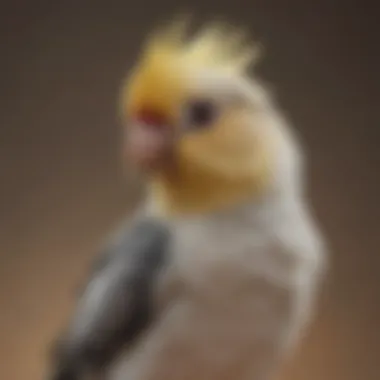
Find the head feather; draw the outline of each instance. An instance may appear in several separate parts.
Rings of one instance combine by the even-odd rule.
[[[181,18],[165,26],[160,30],[152,35],[148,40],[145,48],[144,55],[147,61],[157,59],[158,56],[163,57],[197,68],[209,68],[242,73],[259,58],[259,49],[257,45],[250,43],[247,39],[247,35],[244,31],[220,22],[209,24],[202,28],[195,35],[191,36],[187,33],[189,29],[189,22],[187,18]]]
[[[181,17],[155,31],[147,40],[142,53],[141,58],[123,90],[122,98],[123,109],[127,103],[130,109],[137,110],[142,104],[166,110],[168,113],[172,113],[181,98],[183,89],[181,87],[182,80],[190,71],[208,69],[232,74],[241,75],[259,58],[259,51],[256,45],[248,42],[245,33],[226,24],[218,23],[208,24],[192,37],[189,32],[189,18]]]

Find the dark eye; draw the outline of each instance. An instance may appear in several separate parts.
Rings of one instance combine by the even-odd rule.
[[[190,103],[187,107],[187,117],[186,124],[191,128],[200,128],[209,126],[213,122],[217,115],[216,105],[212,102],[208,100],[198,100]]]

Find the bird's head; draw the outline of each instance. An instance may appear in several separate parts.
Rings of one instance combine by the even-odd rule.
[[[139,60],[128,76],[122,89],[121,108],[126,127],[126,150],[132,162],[148,176],[152,196],[166,214],[205,212],[223,208],[264,193],[270,187],[281,148],[281,128],[277,128],[277,119],[266,93],[256,80],[250,80],[247,73],[257,57],[257,47],[246,42],[243,34],[238,31],[216,25],[207,26],[189,39],[185,32],[185,23],[178,22],[170,25],[149,38]]]

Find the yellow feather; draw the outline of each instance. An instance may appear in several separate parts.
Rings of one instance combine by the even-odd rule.
[[[269,172],[268,157],[265,143],[257,142],[247,119],[251,112],[245,109],[238,112],[234,109],[224,114],[222,120],[210,130],[200,134],[191,134],[178,141],[176,147],[176,167],[174,172],[168,171],[157,173],[150,178],[150,189],[156,204],[161,206],[162,215],[167,215],[203,212],[243,201],[254,194],[259,196],[265,187]],[[208,24],[192,36],[188,32],[189,25],[186,19],[181,18],[161,28],[149,37],[144,47],[139,61],[125,83],[121,100],[124,111],[131,115],[145,108],[163,113],[170,121],[175,119],[181,111],[183,102],[189,95],[188,81],[192,81],[192,74],[198,71],[209,70],[224,72],[228,75],[242,76],[258,56],[257,46],[248,42],[244,31],[221,23]]]
[[[184,83],[188,73],[193,70],[212,69],[241,75],[253,64],[258,57],[258,47],[246,41],[245,35],[240,29],[236,29],[220,23],[208,24],[192,37],[187,35],[189,24],[187,18],[179,18],[153,33],[148,39],[142,52],[141,58],[123,88],[121,101],[123,110],[132,113],[143,106],[147,106],[159,109],[167,113],[169,117],[173,118],[178,110],[178,105],[186,94]]]

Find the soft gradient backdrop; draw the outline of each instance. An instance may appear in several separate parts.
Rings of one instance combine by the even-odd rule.
[[[247,24],[266,47],[266,58],[259,70],[273,88],[282,107],[305,142],[309,156],[309,190],[316,214],[328,238],[332,253],[332,271],[315,325],[284,376],[293,380],[376,380],[380,378],[380,210],[378,197],[380,192],[379,70],[378,35],[380,30],[375,10],[370,1],[296,0],[195,0],[189,4],[173,1],[121,0],[3,1],[0,7],[0,378],[6,380],[38,380],[41,376],[47,344],[63,324],[72,306],[75,292],[100,241],[123,217],[138,193],[123,177],[118,136],[121,129],[116,116],[116,100],[120,80],[131,63],[145,32],[156,22],[183,8],[196,10],[201,19],[218,14],[227,16],[232,22]]]

